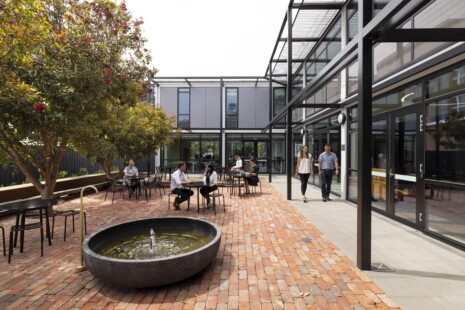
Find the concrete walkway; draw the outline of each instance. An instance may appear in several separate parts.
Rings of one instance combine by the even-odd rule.
[[[365,272],[381,289],[403,309],[420,310],[458,310],[465,309],[465,252],[459,250],[425,235],[416,230],[391,220],[374,212],[372,218],[372,263],[383,263],[395,270],[394,272]],[[307,195],[311,200],[307,203],[301,202],[300,183],[297,179],[293,178],[292,187],[292,200],[290,201],[305,218],[314,225],[346,255],[355,263],[356,259],[356,205],[332,196],[332,202],[322,202],[320,188],[308,186]],[[273,177],[271,185],[286,198],[286,178],[282,176]]]

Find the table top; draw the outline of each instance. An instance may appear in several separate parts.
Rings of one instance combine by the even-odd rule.
[[[186,186],[193,187],[201,187],[205,186],[204,182],[202,181],[197,181],[195,182],[187,183]]]
[[[0,206],[0,210],[2,211],[19,210],[23,210],[41,208],[49,207],[64,201],[63,199],[46,199],[34,198],[36,199],[21,200],[12,202],[1,205]]]

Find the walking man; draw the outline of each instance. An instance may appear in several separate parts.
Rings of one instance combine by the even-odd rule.
[[[318,162],[319,174],[321,178],[321,184],[322,198],[324,202],[332,200],[329,197],[331,189],[331,184],[333,176],[333,171],[335,167],[335,172],[337,176],[339,172],[338,159],[335,153],[331,152],[331,146],[327,143],[325,146],[325,151],[319,155]]]

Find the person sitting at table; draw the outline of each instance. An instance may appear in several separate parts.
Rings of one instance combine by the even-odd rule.
[[[203,186],[200,190],[201,195],[207,200],[207,207],[211,207],[210,198],[209,193],[214,191],[218,189],[217,182],[218,177],[216,171],[215,173],[214,168],[212,164],[207,164],[206,169],[204,175],[204,179],[203,181],[205,186]]]
[[[247,195],[249,192],[250,194],[249,187],[250,186],[257,186],[258,184],[259,178],[258,180],[259,167],[256,163],[256,159],[254,157],[250,159],[249,167],[249,171],[244,179],[245,186]]]
[[[185,173],[187,166],[185,162],[181,161],[178,164],[178,170],[172,173],[171,178],[171,183],[170,185],[171,193],[178,195],[180,197],[176,197],[173,204],[176,210],[180,210],[180,204],[183,202],[188,200],[194,193],[194,192],[190,190],[183,187],[183,184],[189,183],[191,182],[187,177]]]
[[[233,173],[237,173],[238,171],[243,169],[243,166],[242,161],[240,155],[235,155],[235,157],[234,157],[236,161],[235,166],[231,167],[231,170]]]
[[[130,196],[139,185],[137,182],[132,182],[131,178],[133,177],[137,177],[139,175],[137,167],[136,168],[134,162],[131,158],[128,163],[128,166],[124,168],[123,173],[124,173],[123,180],[123,184],[126,186],[130,187]]]

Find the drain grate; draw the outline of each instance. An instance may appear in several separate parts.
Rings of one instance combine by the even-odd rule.
[[[307,237],[302,240],[306,243],[311,243],[312,241],[311,237]]]
[[[371,270],[377,272],[395,272],[395,269],[390,267],[383,263],[372,263],[371,266]]]

